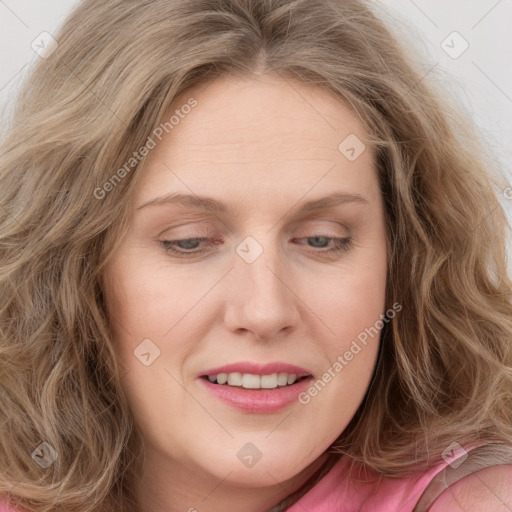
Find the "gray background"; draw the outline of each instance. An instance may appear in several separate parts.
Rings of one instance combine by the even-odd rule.
[[[479,127],[490,151],[500,161],[512,187],[512,0],[381,0],[380,5],[390,13],[389,21],[395,24],[405,45],[411,45],[419,51],[425,72],[442,79],[443,85],[461,107],[468,110]],[[0,57],[0,108],[9,109],[12,98],[30,63],[39,57],[31,48],[32,42],[43,32],[53,33],[78,2],[74,0],[0,0],[0,43],[2,50]],[[512,225],[512,196],[508,199],[503,195],[501,199]],[[445,52],[446,45],[452,46],[451,53],[456,54],[465,46],[464,39],[469,46],[459,57],[453,58]],[[451,36],[455,30],[463,39]],[[508,266],[512,270],[512,260]]]

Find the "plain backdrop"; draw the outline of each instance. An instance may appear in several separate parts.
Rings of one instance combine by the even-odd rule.
[[[431,74],[442,80],[443,85],[471,114],[481,131],[487,148],[500,162],[512,187],[512,0],[381,0],[378,9],[385,9],[389,17],[399,23],[404,32],[399,35],[405,45],[411,45],[420,52],[425,76]],[[19,85],[31,63],[40,58],[31,47],[43,31],[53,34],[76,4],[78,0],[0,0],[0,43],[2,50],[0,57],[0,108],[8,109]],[[512,226],[512,199],[503,194],[500,198]],[[512,269],[512,260],[508,267]],[[512,248],[509,253],[512,259]]]

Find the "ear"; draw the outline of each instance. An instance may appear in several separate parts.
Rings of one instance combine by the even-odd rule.
[[[429,512],[508,512],[512,511],[512,464],[488,467],[467,476],[449,486],[430,507]]]

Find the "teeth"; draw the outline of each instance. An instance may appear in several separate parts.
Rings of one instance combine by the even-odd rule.
[[[271,389],[276,388],[278,385],[278,378],[277,373],[273,373],[275,374],[261,376],[261,383],[260,388]]]
[[[273,389],[275,388],[293,384],[297,381],[297,374],[275,373],[261,376],[252,374],[244,374],[237,372],[233,373],[221,373],[217,375],[208,376],[208,380],[213,383],[221,384],[225,384],[236,387],[242,387],[248,389]]]
[[[251,389],[259,389],[261,386],[261,378],[259,375],[243,374],[242,377],[242,385],[244,388]]]
[[[233,386],[242,386],[242,374],[237,372],[233,373],[229,373],[227,381],[228,385]]]
[[[286,373],[279,373],[277,379],[277,384],[280,386],[284,386],[288,384],[288,374]]]

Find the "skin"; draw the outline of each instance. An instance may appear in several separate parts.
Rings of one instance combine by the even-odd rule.
[[[375,367],[379,340],[377,335],[306,405],[296,402],[280,412],[269,414],[245,413],[226,405],[205,390],[197,375],[211,368],[240,361],[268,362],[283,361],[303,367],[319,379],[362,331],[374,325],[385,311],[387,244],[384,206],[378,182],[375,157],[362,121],[347,105],[327,90],[266,75],[244,80],[226,77],[188,91],[174,101],[168,117],[193,95],[199,104],[148,154],[137,186],[130,226],[105,272],[106,304],[113,323],[118,357],[127,371],[122,384],[147,445],[146,473],[135,485],[141,511],[235,511],[262,512],[300,487],[325,459],[325,451],[344,430],[363,400]],[[211,196],[227,204],[230,209],[220,214],[169,203],[137,209],[145,202],[171,192]],[[367,203],[351,202],[317,211],[299,212],[300,203],[330,194],[337,190],[363,195]],[[220,241],[178,246],[176,250],[206,249],[202,255],[185,257],[165,252],[160,240],[181,240],[205,236]],[[349,161],[337,147],[349,134],[355,134],[367,147],[354,161]],[[254,238],[264,251],[253,263],[246,262],[235,250],[248,235]],[[161,354],[147,367],[133,353],[144,339],[151,339]],[[263,454],[252,468],[241,463],[236,453],[249,442]],[[333,239],[314,240],[315,236],[352,237],[350,250],[328,255],[325,251],[335,246]]]

